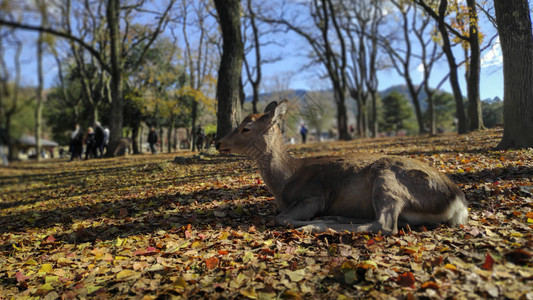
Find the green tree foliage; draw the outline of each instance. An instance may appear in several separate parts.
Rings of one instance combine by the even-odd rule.
[[[433,96],[434,98],[435,110],[436,126],[439,132],[449,131],[453,131],[456,125],[454,121],[456,117],[455,116],[455,108],[454,97],[452,94],[445,92],[438,92]],[[424,114],[424,119],[426,124],[429,124],[430,120],[428,110]]]
[[[503,101],[498,98],[494,98],[496,99],[482,101],[482,105],[483,121],[484,125],[488,128],[492,128],[503,124]]]
[[[10,127],[9,134],[12,139],[19,138],[24,133],[29,133],[33,131],[35,125],[34,120],[34,114],[36,102],[35,101],[35,89],[28,87],[22,87],[18,89],[17,99],[18,105],[15,107],[8,101],[1,102],[2,110],[6,111],[15,108],[12,115],[10,117]],[[8,98],[13,96],[13,84],[6,84],[7,91],[5,92],[8,96],[6,100],[12,100]],[[5,116],[0,115],[1,122],[0,127],[5,126],[4,121]]]
[[[393,131],[404,130],[411,131],[416,129],[416,124],[413,124],[414,116],[412,107],[405,95],[402,94],[396,91],[393,91],[382,100],[382,119],[378,119],[380,131],[386,132]]]

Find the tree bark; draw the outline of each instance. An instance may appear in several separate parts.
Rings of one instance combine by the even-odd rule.
[[[445,20],[448,4],[448,0],[440,0],[437,13],[422,0],[416,0],[416,3],[422,7],[429,15],[437,21],[437,27],[442,39],[442,48],[445,55],[446,56],[450,71],[450,76],[449,78],[456,105],[456,116],[458,120],[458,125],[457,130],[459,134],[467,133],[468,129],[462,93],[460,87],[458,77],[458,67],[453,53],[450,39]]]
[[[119,141],[122,136],[123,112],[124,107],[123,94],[122,67],[120,28],[119,12],[120,6],[120,0],[108,0],[107,13],[107,18],[109,29],[110,38],[111,78],[111,94],[112,98],[111,105],[110,134],[107,155],[112,157],[118,145]]]
[[[240,16],[240,0],[214,0],[215,6],[219,19],[219,23],[221,28],[223,41],[223,49],[219,71],[216,94],[218,102],[217,121],[217,139],[221,138],[230,132],[233,128],[237,126],[241,120],[240,97],[240,82],[244,51],[244,47],[240,27],[241,27]]]
[[[467,0],[467,4],[469,12],[469,34],[470,56],[466,79],[467,79],[467,85],[468,105],[467,109],[469,125],[468,130],[472,131],[484,129],[482,115],[480,96],[480,77],[481,53],[479,40],[478,19],[476,8],[476,0]]]
[[[43,32],[39,32],[39,35],[37,45],[37,66],[38,84],[36,90],[36,97],[35,120],[35,126],[34,130],[36,147],[36,160],[39,161],[41,160],[41,156],[42,148],[41,143],[42,121],[43,92],[43,66],[42,66],[44,42],[43,41]],[[42,17],[44,20],[44,11]]]
[[[498,149],[521,148],[533,147],[533,85],[530,80],[533,76],[533,40],[532,25],[527,0],[495,0],[494,5],[503,58],[504,84],[504,133],[502,139],[497,147]]]
[[[458,120],[458,126],[457,130],[459,134],[467,133],[467,122],[465,113],[462,93],[460,87],[458,77],[458,67],[454,57],[447,29],[445,24],[444,17],[447,5],[447,1],[441,0],[439,11],[440,12],[439,16],[441,17],[438,21],[438,28],[443,40],[443,51],[447,59],[450,71],[450,78],[449,78],[456,105],[456,116]]]

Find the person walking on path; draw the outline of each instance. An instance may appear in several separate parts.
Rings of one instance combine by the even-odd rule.
[[[157,154],[156,143],[157,145],[158,140],[158,136],[156,131],[154,127],[151,127],[150,131],[148,135],[148,142],[150,146],[151,153],[153,154]]]
[[[303,125],[302,123],[301,127],[300,132],[302,139],[302,143],[305,144],[306,142],[306,138],[308,130],[307,129],[304,123]]]
[[[97,157],[97,148],[95,135],[94,131],[92,127],[89,127],[88,130],[87,135],[85,139],[86,149],[86,153],[85,160],[87,160],[90,155],[93,159]]]
[[[76,124],[75,130],[72,132],[70,142],[71,157],[70,160],[71,161],[75,158],[82,160],[81,159],[81,158],[83,150],[83,130],[81,129],[79,124]]]
[[[4,145],[8,144],[7,143],[7,134],[4,128],[0,128],[0,157],[4,166],[8,166],[9,163],[7,158],[4,152]]]
[[[95,136],[95,146],[98,153],[97,153],[99,157],[103,157],[104,141],[105,139],[104,130],[101,126],[99,122],[95,122],[95,128],[94,126]]]

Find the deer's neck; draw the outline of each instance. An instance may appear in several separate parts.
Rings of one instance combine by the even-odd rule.
[[[271,141],[266,144],[268,145],[263,153],[256,158],[258,165],[259,171],[267,187],[274,196],[278,206],[282,205],[281,200],[281,196],[283,188],[289,179],[296,171],[300,165],[300,160],[290,155],[283,144],[282,136],[278,137],[273,137],[276,141]]]

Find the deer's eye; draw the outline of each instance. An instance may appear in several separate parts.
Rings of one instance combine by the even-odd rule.
[[[241,133],[245,133],[251,130],[247,128],[243,128],[241,131]]]

